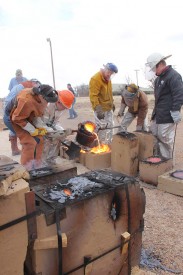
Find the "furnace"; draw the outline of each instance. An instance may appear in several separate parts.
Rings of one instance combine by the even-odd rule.
[[[134,266],[139,265],[141,251],[143,224],[143,216],[145,209],[145,196],[137,181],[134,178],[106,169],[88,172],[81,175],[69,178],[58,178],[50,183],[45,181],[45,183],[40,185],[39,182],[40,178],[36,179],[35,177],[31,179],[31,188],[36,195],[36,204],[41,214],[36,218],[37,228],[37,238],[29,251],[29,255],[32,259],[27,262],[32,263],[31,270],[35,274],[50,274],[55,275],[59,274],[98,274],[102,275],[111,274],[120,274],[127,275]],[[63,246],[61,242],[55,246],[55,237],[62,233]],[[87,273],[87,269],[92,272]]]
[[[158,177],[166,172],[171,170],[173,166],[173,162],[172,159],[166,159],[162,157],[156,156],[151,156],[139,162],[139,179],[147,183],[157,186],[158,184]]]

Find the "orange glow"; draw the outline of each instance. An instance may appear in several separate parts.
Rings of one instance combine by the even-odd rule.
[[[93,133],[95,129],[95,124],[93,123],[87,122],[84,126],[85,129],[90,132]]]
[[[71,191],[69,189],[65,189],[63,190],[66,195],[69,196],[71,195]]]
[[[99,154],[105,152],[110,152],[111,151],[109,146],[106,144],[102,144],[99,146],[95,147],[90,150],[91,153]]]
[[[113,203],[113,207],[116,208],[116,203]]]
[[[87,152],[81,149],[80,152],[81,153],[85,153]]]

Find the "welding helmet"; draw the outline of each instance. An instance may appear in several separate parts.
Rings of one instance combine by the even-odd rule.
[[[107,63],[107,64],[102,66],[105,66],[103,67],[113,72],[114,73],[118,73],[118,69],[116,65],[112,63]]]
[[[160,53],[154,53],[148,56],[146,66],[150,67],[150,70],[155,71],[156,67],[157,64],[163,60],[165,60],[170,57],[173,55],[171,55],[165,56]]]
[[[41,95],[46,101],[50,103],[54,103],[58,101],[58,95],[57,91],[52,88],[51,86],[43,84],[43,85],[38,86],[40,87],[35,87],[33,88],[33,92],[38,95]]]
[[[74,96],[72,92],[68,90],[60,90],[62,91],[58,91],[58,99],[62,104],[62,105],[68,109],[70,109],[71,108],[75,97]]]

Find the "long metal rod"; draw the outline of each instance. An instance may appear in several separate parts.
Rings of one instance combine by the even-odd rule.
[[[54,89],[56,89],[55,80],[54,68],[53,59],[52,48],[51,39],[49,38],[47,38],[48,43],[49,41],[50,47],[51,58],[52,70],[53,84]]]

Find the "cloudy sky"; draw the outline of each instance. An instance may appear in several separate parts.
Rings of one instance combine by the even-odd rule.
[[[144,66],[147,56],[154,52],[160,52],[165,55],[172,54],[172,58],[168,59],[168,64],[172,64],[183,76],[183,35],[182,20],[183,0],[177,0],[172,1],[158,0],[151,1],[143,0],[115,0],[111,1],[107,0],[50,0],[0,0],[0,93],[0,97],[6,96],[8,92],[8,87],[10,79],[14,77],[16,69],[21,68],[25,77],[29,78],[37,78],[43,83],[53,85],[50,45],[46,38],[51,38],[56,89],[64,89],[69,82],[74,86],[82,84],[88,84],[91,76],[97,72],[106,62],[113,62],[118,66],[119,72],[113,80],[113,83],[125,83],[127,78],[130,78],[132,82],[137,82],[136,71],[138,69],[138,83],[140,86],[149,85],[144,76]]]

